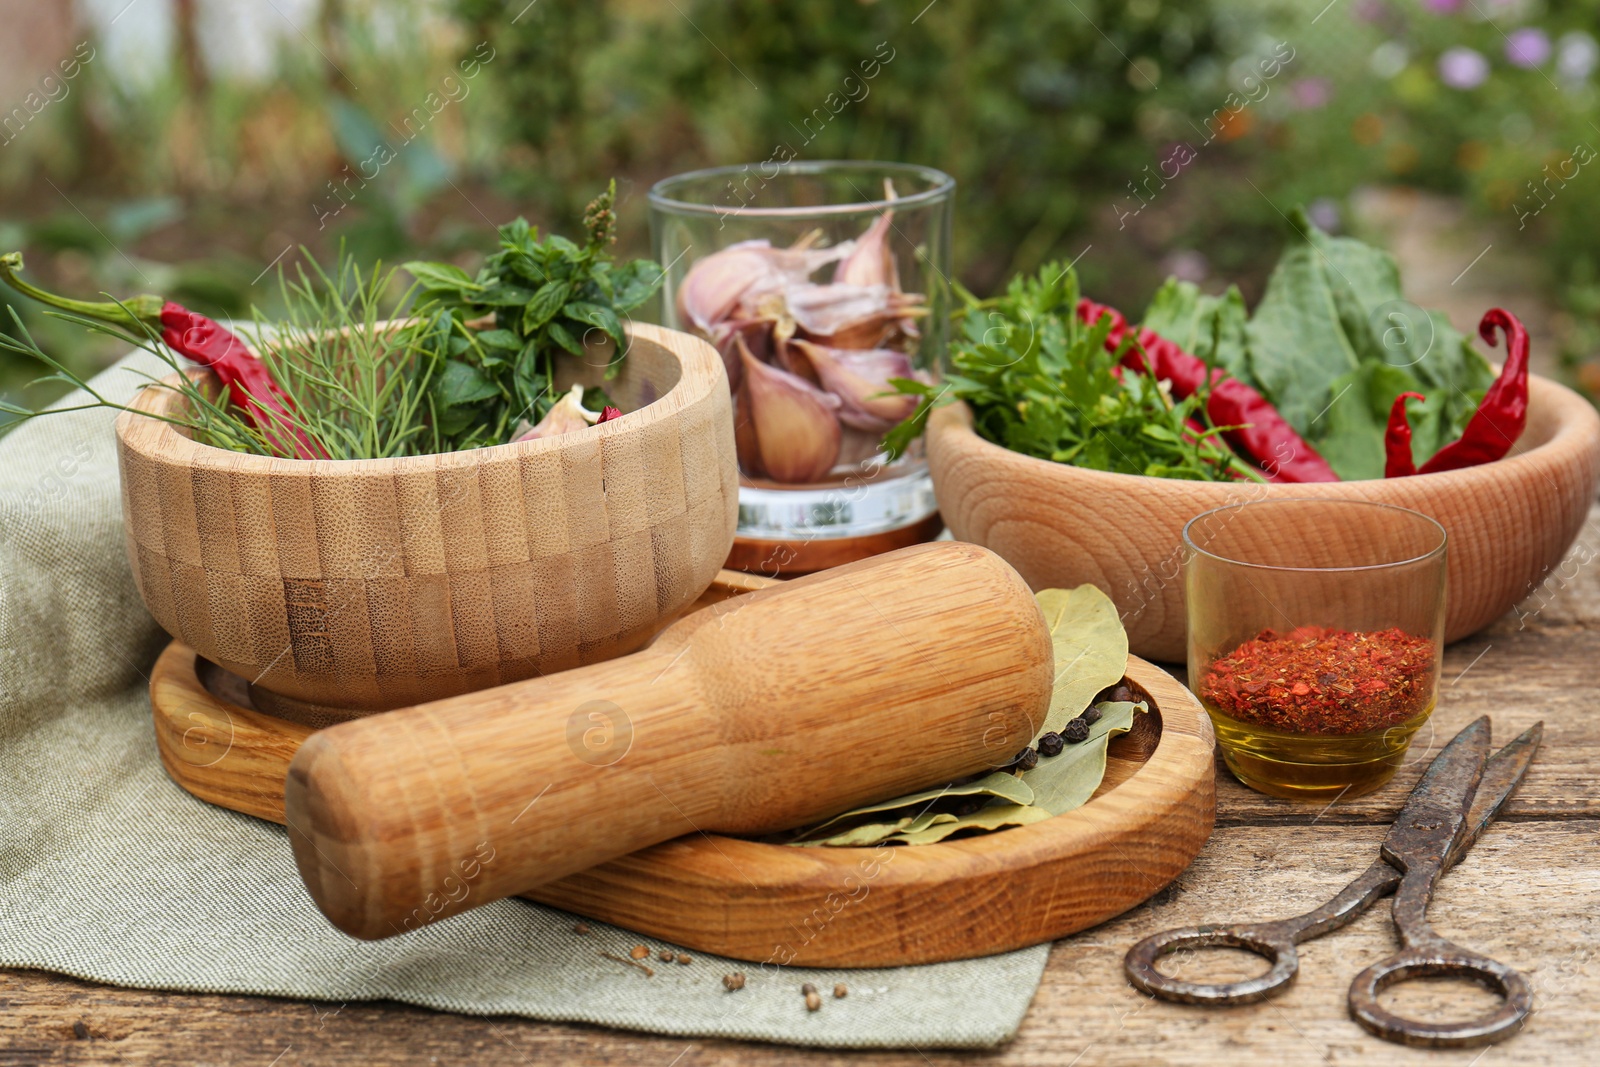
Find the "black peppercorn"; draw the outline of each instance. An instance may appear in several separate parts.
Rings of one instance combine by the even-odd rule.
[[[1090,724],[1081,716],[1071,720],[1066,724],[1061,732],[1061,736],[1066,743],[1073,744],[1082,743],[1090,734]]]
[[[1098,707],[1092,706],[1084,711],[1078,718],[1080,718],[1089,725],[1092,725],[1101,719],[1102,713]]]
[[[1010,769],[1015,771],[1022,772],[1030,771],[1036,767],[1038,762],[1038,754],[1032,747],[1022,749],[1011,763]]]
[[[1041,756],[1052,757],[1060,754],[1064,746],[1064,742],[1061,736],[1055,732],[1047,732],[1038,739],[1038,751]]]
[[[1134,698],[1131,689],[1125,685],[1117,685],[1113,691],[1112,702],[1131,702]]]

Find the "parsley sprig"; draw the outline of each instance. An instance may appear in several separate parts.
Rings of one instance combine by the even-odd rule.
[[[1014,277],[1004,295],[981,301],[957,285],[963,305],[955,314],[958,330],[951,343],[949,369],[941,382],[933,385],[906,379],[894,380],[896,389],[922,398],[912,416],[889,432],[884,445],[898,457],[923,430],[932,407],[959,398],[973,411],[975,429],[983,438],[1024,455],[1110,472],[1194,480],[1260,479],[1260,475],[1233,454],[1218,436],[1230,427],[1210,426],[1206,416],[1207,389],[1175,402],[1165,383],[1119,363],[1132,339],[1108,352],[1109,317],[1091,326],[1078,318],[1079,282],[1070,266],[1047,263],[1035,277]]]

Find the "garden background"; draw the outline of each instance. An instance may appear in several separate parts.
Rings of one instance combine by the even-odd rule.
[[[1391,247],[1401,258],[1410,298],[1446,310],[1464,332],[1496,301],[1529,321],[1538,367],[1600,394],[1600,228],[1590,223],[1600,176],[1598,0],[890,0],[390,0],[79,0],[75,3],[0,2],[0,250],[23,249],[31,275],[61,293],[159,293],[218,317],[275,306],[276,272],[301,244],[325,258],[343,245],[367,259],[454,258],[467,267],[493,241],[491,226],[521,213],[545,230],[576,232],[584,203],[617,177],[622,253],[648,253],[644,192],[654,180],[686,169],[770,159],[781,144],[800,159],[881,158],[933,164],[959,180],[955,260],[960,279],[980,294],[1049,259],[1076,260],[1088,294],[1137,314],[1162,278],[1175,273],[1215,290],[1237,281],[1252,304],[1288,233],[1287,212],[1305,204],[1319,224]],[[118,355],[77,328],[14,304],[46,349],[85,373]],[[51,387],[22,392],[37,368],[0,361],[0,393],[40,403]]]

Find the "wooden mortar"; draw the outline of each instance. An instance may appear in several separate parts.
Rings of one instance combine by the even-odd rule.
[[[609,659],[640,648],[707,589],[728,554],[737,520],[737,477],[731,407],[722,360],[709,344],[677,331],[631,323],[631,349],[620,374],[604,386],[630,413],[609,422],[551,438],[439,455],[371,461],[305,461],[249,455],[198,444],[171,425],[130,412],[116,420],[127,546],[139,593],[158,623],[203,656],[251,683],[262,707],[315,724],[440,698]],[[182,399],[170,389],[146,388],[131,404],[137,410],[166,414]],[[572,362],[565,379],[597,384],[604,368]]]

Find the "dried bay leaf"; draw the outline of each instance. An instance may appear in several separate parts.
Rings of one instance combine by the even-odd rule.
[[[862,816],[912,809],[895,819],[881,818],[868,825],[893,825],[905,818],[917,816],[934,803],[951,798],[987,795],[1019,805],[1030,805],[1034,799],[1031,787],[1010,772],[997,771],[970,782],[943,786],[857,808],[834,817],[802,833],[801,838],[814,838],[831,830],[837,834],[843,825]],[[805,844],[832,842],[796,841]]]
[[[1145,702],[1104,702],[1096,705],[1102,716],[1091,726],[1088,738],[1080,743],[1067,745],[1058,756],[1040,758],[1036,766],[1021,777],[1033,789],[1035,805],[1057,816],[1081,806],[1089,800],[1104,778],[1109,741],[1114,736],[1128,732],[1132,727],[1134,713],[1149,710]]]
[[[949,822],[943,822],[922,830],[897,833],[885,839],[887,843],[902,843],[908,845],[922,845],[938,842],[960,831],[975,829],[989,831],[1039,822],[1052,817],[1053,813],[1043,808],[1031,805],[1001,804],[989,806]]]
[[[1123,680],[1129,651],[1127,636],[1114,603],[1095,585],[1085,584],[1071,590],[1047,589],[1035,594],[1052,636],[1055,678],[1049,711],[1040,734],[1059,731],[1065,724],[1088,707],[1093,697],[1104,689]]]
[[[857,826],[821,840],[795,842],[805,846],[858,847],[874,845],[901,834],[915,834],[944,823],[955,823],[958,817],[949,813],[928,811],[916,816],[908,816],[891,823],[869,823]]]

